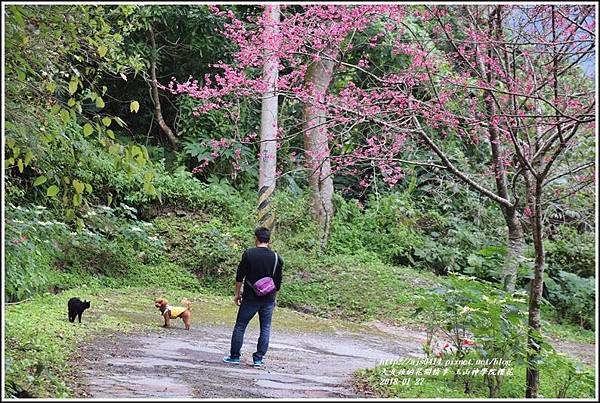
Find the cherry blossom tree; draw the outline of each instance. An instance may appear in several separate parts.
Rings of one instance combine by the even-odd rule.
[[[595,96],[592,85],[581,65],[592,60],[595,54],[595,13],[593,5],[563,5],[407,6],[402,5],[320,6],[298,6],[291,12],[282,14],[276,52],[280,62],[278,90],[286,99],[296,100],[304,104],[303,130],[286,136],[308,133],[305,150],[308,172],[317,175],[319,186],[331,175],[357,175],[365,166],[378,169],[389,186],[402,180],[406,165],[424,165],[446,170],[460,183],[500,206],[507,226],[508,251],[503,274],[504,287],[509,291],[514,290],[518,263],[522,255],[524,222],[531,233],[535,252],[533,276],[529,286],[529,349],[526,397],[537,397],[539,387],[538,359],[542,346],[540,315],[544,270],[544,238],[545,190],[557,178],[592,170],[593,165],[587,162],[580,166],[571,166],[568,160],[569,151],[594,136]],[[168,88],[175,93],[186,94],[204,101],[199,113],[210,109],[231,107],[234,99],[264,93],[266,84],[257,71],[264,62],[265,47],[274,49],[273,44],[260,41],[266,25],[260,17],[246,21],[238,20],[233,13],[214,9],[227,20],[225,34],[239,45],[235,66],[221,64],[222,74],[204,78],[204,82],[171,83]],[[354,38],[374,24],[381,28],[378,33],[367,35],[368,49],[386,49],[388,55],[404,57],[400,65],[376,65],[368,51],[355,63],[344,58],[355,44]],[[468,165],[456,160],[448,150],[447,143],[458,140],[466,144],[488,145],[488,159],[483,169],[468,170]],[[409,161],[401,156],[407,148],[426,150],[429,158]],[[328,91],[335,72],[349,76],[336,91]],[[365,186],[371,185],[367,177],[360,182]],[[310,76],[319,73],[319,81]],[[351,145],[349,139],[360,139]]]
[[[351,49],[353,36],[362,31],[385,11],[395,13],[402,9],[386,6],[360,6],[344,7],[319,5],[297,7],[282,13],[282,18],[272,33],[269,27],[270,22],[264,16],[250,17],[245,21],[238,19],[231,10],[224,11],[213,6],[213,11],[227,20],[223,34],[237,44],[239,49],[235,56],[235,65],[216,64],[224,72],[211,77],[205,76],[202,84],[192,78],[184,83],[171,82],[167,88],[176,94],[185,94],[205,102],[197,112],[203,113],[216,108],[229,108],[242,98],[254,97],[259,100],[272,82],[260,73],[259,67],[269,63],[268,57],[279,60],[278,78],[276,83],[277,91],[287,99],[301,103],[303,112],[298,125],[302,129],[288,134],[288,139],[303,133],[305,168],[311,193],[311,208],[316,219],[322,250],[326,245],[329,227],[333,214],[333,183],[330,154],[332,133],[328,133],[327,105],[325,101],[328,89],[343,53]],[[266,126],[275,126],[263,115],[261,130]],[[279,130],[279,138],[275,148],[281,147],[284,130]],[[271,140],[261,139],[261,148],[266,144],[272,144]],[[261,161],[265,158],[261,150]],[[282,6],[282,12],[288,7]],[[250,141],[249,137],[242,141]]]
[[[509,262],[504,272],[506,289],[513,290],[516,266],[511,263],[521,254],[522,230],[518,217],[523,217],[529,224],[535,250],[535,264],[529,290],[529,349],[526,397],[537,397],[539,385],[537,362],[541,344],[540,306],[542,294],[545,256],[543,246],[544,190],[551,181],[552,172],[574,147],[594,135],[595,97],[591,82],[579,65],[593,60],[595,49],[595,16],[593,6],[499,6],[426,7],[416,14],[421,23],[431,27],[431,36],[419,36],[409,23],[389,24],[390,41],[393,51],[409,55],[413,64],[402,72],[383,75],[372,74],[375,85],[361,88],[351,85],[338,96],[328,99],[332,116],[367,122],[382,134],[368,139],[367,155],[381,155],[380,146],[396,136],[393,143],[404,142],[421,143],[430,149],[440,164],[467,186],[497,203],[504,214],[509,232]],[[444,149],[446,140],[457,137],[467,142],[490,144],[489,167],[487,171],[470,174],[460,169]],[[494,190],[487,187],[481,175],[490,175],[496,184]],[[390,169],[393,161],[389,158],[383,161]],[[406,43],[398,40],[404,36],[411,41]],[[427,40],[436,46],[426,46]]]

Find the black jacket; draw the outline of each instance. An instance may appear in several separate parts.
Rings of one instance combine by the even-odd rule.
[[[274,275],[273,271],[275,263],[275,252],[269,248],[263,247],[248,248],[243,254],[242,258],[238,266],[236,276],[236,282],[244,282],[242,299],[256,299],[262,301],[274,301],[274,293],[260,297],[255,294],[252,288],[247,284],[246,280],[253,284],[262,277],[273,277],[276,289],[279,290],[281,285],[282,277],[283,261],[282,257],[278,254],[278,260]]]

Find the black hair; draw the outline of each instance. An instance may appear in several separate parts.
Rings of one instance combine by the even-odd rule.
[[[264,227],[260,227],[255,229],[255,235],[258,240],[259,241],[263,243],[269,243],[270,241],[271,232],[268,228]]]

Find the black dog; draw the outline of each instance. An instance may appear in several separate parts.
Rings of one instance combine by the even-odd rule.
[[[81,318],[82,314],[86,309],[90,308],[90,301],[82,301],[77,297],[72,297],[68,302],[68,318],[70,322],[74,322],[76,315],[78,318],[80,324],[81,322]]]

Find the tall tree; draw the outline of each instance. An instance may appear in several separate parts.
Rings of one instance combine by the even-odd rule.
[[[274,217],[270,207],[271,198],[275,190],[276,180],[277,150],[277,142],[278,126],[277,122],[278,110],[278,100],[277,87],[279,71],[279,60],[276,53],[278,45],[278,40],[280,16],[280,5],[266,5],[264,13],[265,28],[263,35],[264,42],[268,44],[264,50],[263,81],[265,85],[265,90],[262,95],[260,138],[259,181],[258,187],[259,191],[258,206],[258,221],[259,225],[271,228],[274,222]]]
[[[304,137],[306,166],[308,174],[308,181],[311,194],[310,201],[311,209],[316,220],[318,230],[317,235],[320,242],[321,250],[326,250],[330,224],[334,214],[333,205],[333,177],[331,172],[330,153],[330,144],[327,131],[327,122],[325,96],[333,79],[334,71],[337,61],[340,57],[340,52],[328,47],[309,64],[305,77],[307,87],[311,93],[311,101],[306,103],[304,107]]]
[[[256,69],[270,63],[269,58],[277,56],[280,66],[280,73],[277,84],[278,92],[292,102],[302,103],[302,116],[295,116],[295,123],[279,131],[287,130],[287,139],[295,138],[300,132],[304,134],[303,142],[306,172],[311,191],[311,205],[318,225],[321,244],[325,248],[330,223],[333,215],[332,197],[333,193],[333,172],[330,168],[329,140],[326,99],[328,89],[333,79],[335,66],[339,63],[342,53],[351,48],[351,40],[345,41],[356,33],[365,29],[373,19],[377,18],[383,6],[358,6],[344,7],[312,5],[289,7],[282,14],[278,44],[274,49],[271,41],[263,39],[268,36],[269,26],[264,18],[258,19],[251,17],[246,20],[238,19],[231,10],[225,11],[212,7],[216,14],[228,20],[222,33],[238,45],[234,64],[221,63],[214,66],[223,69],[223,73],[214,75],[214,80],[205,81],[205,85],[200,86],[192,80],[172,87],[172,92],[187,94],[205,102],[199,110],[206,112],[215,108],[232,106],[231,98],[254,96],[258,93],[265,99],[264,92],[270,93],[268,88],[270,76],[256,77]],[[271,158],[271,153],[265,154],[263,147],[273,145],[270,137],[266,140],[261,136],[261,176],[265,157]],[[269,112],[261,125],[261,131],[273,128],[268,122]],[[263,101],[262,107],[263,117],[268,103]],[[293,127],[302,127],[294,132]],[[259,186],[263,189],[261,177]]]

